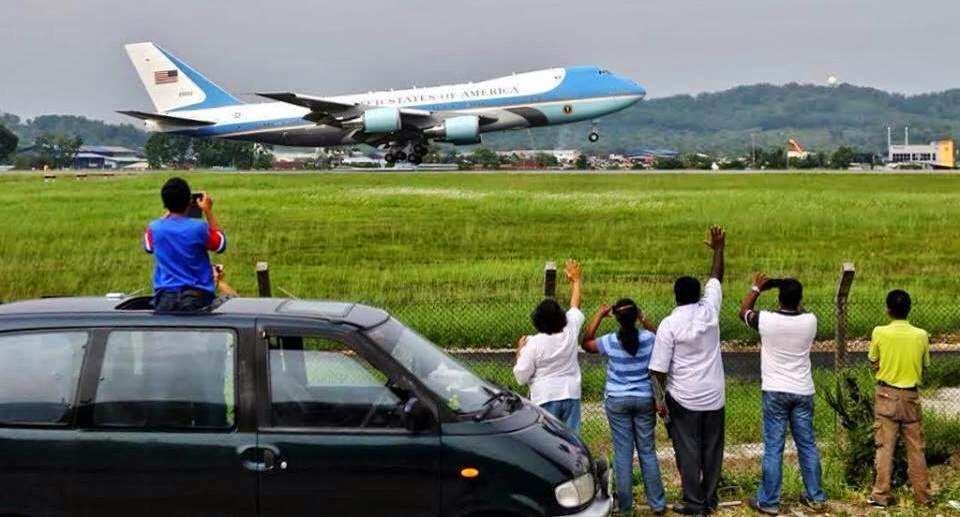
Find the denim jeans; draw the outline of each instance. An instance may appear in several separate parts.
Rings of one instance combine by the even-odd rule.
[[[155,294],[154,301],[155,311],[163,313],[172,312],[193,312],[198,311],[210,305],[215,299],[213,294],[208,292],[195,289],[186,289],[179,291],[161,291]]]
[[[581,415],[581,403],[580,399],[567,399],[563,400],[551,401],[542,404],[539,406],[563,422],[578,434],[580,433]]]
[[[782,479],[782,462],[788,422],[796,445],[800,470],[805,486],[805,496],[808,501],[816,503],[826,502],[826,497],[821,484],[821,467],[820,456],[816,445],[813,425],[814,409],[814,397],[780,392],[762,391],[764,453],[762,463],[762,475],[756,501],[762,506],[778,506],[780,502]]]
[[[629,397],[606,397],[604,404],[613,440],[614,456],[614,470],[619,512],[630,514],[633,506],[632,481],[634,446],[638,452],[639,460],[647,502],[654,511],[664,510],[666,506],[665,494],[655,448],[655,427],[656,419],[654,398]]]

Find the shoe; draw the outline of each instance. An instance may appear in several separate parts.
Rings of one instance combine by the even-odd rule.
[[[811,510],[816,513],[825,513],[828,509],[826,501],[818,502],[812,501],[803,497],[802,504]]]
[[[762,514],[775,516],[780,514],[779,507],[775,506],[768,506],[760,505],[756,499],[751,498],[748,502],[749,507],[754,510]]]
[[[673,506],[672,509],[673,512],[678,514],[700,516],[705,515],[705,512],[692,508],[681,503]]]
[[[873,496],[869,496],[867,500],[867,504],[875,508],[888,508],[890,505],[890,503],[885,501],[876,500]]]

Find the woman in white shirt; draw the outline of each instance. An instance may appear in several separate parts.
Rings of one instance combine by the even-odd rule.
[[[529,397],[532,402],[540,406],[579,433],[581,417],[581,375],[577,357],[579,334],[585,318],[580,309],[581,301],[581,267],[576,261],[567,260],[565,274],[572,284],[570,309],[565,312],[557,301],[549,298],[542,301],[530,316],[538,334],[519,338],[517,353],[517,362],[513,370],[517,382],[522,385],[529,384]]]

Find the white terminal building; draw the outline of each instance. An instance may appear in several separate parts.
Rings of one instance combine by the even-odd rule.
[[[909,128],[904,128],[904,141],[902,145],[892,143],[892,137],[891,128],[888,128],[888,154],[887,159],[888,163],[908,163],[928,166],[934,168],[952,169],[956,167],[955,147],[952,139],[937,140],[928,144],[914,145],[909,144]]]

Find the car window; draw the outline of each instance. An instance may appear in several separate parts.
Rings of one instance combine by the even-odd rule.
[[[347,345],[336,341],[317,337],[284,336],[269,338],[270,398],[271,424],[275,427],[358,428],[382,428],[401,427],[402,398],[392,388],[386,375],[377,369]]]
[[[220,429],[233,427],[234,422],[234,374],[235,334],[230,330],[148,330],[126,331],[111,331],[107,341],[94,407],[94,424],[98,426],[167,429]]]
[[[492,393],[497,393],[499,389],[478,377],[436,345],[395,319],[389,321],[367,332],[368,336],[445,402],[448,408],[459,413],[469,413],[481,410]]]
[[[63,331],[8,334],[0,335],[0,424],[20,424],[65,425],[70,423],[74,401],[84,354],[88,340],[88,333],[80,331]]]

